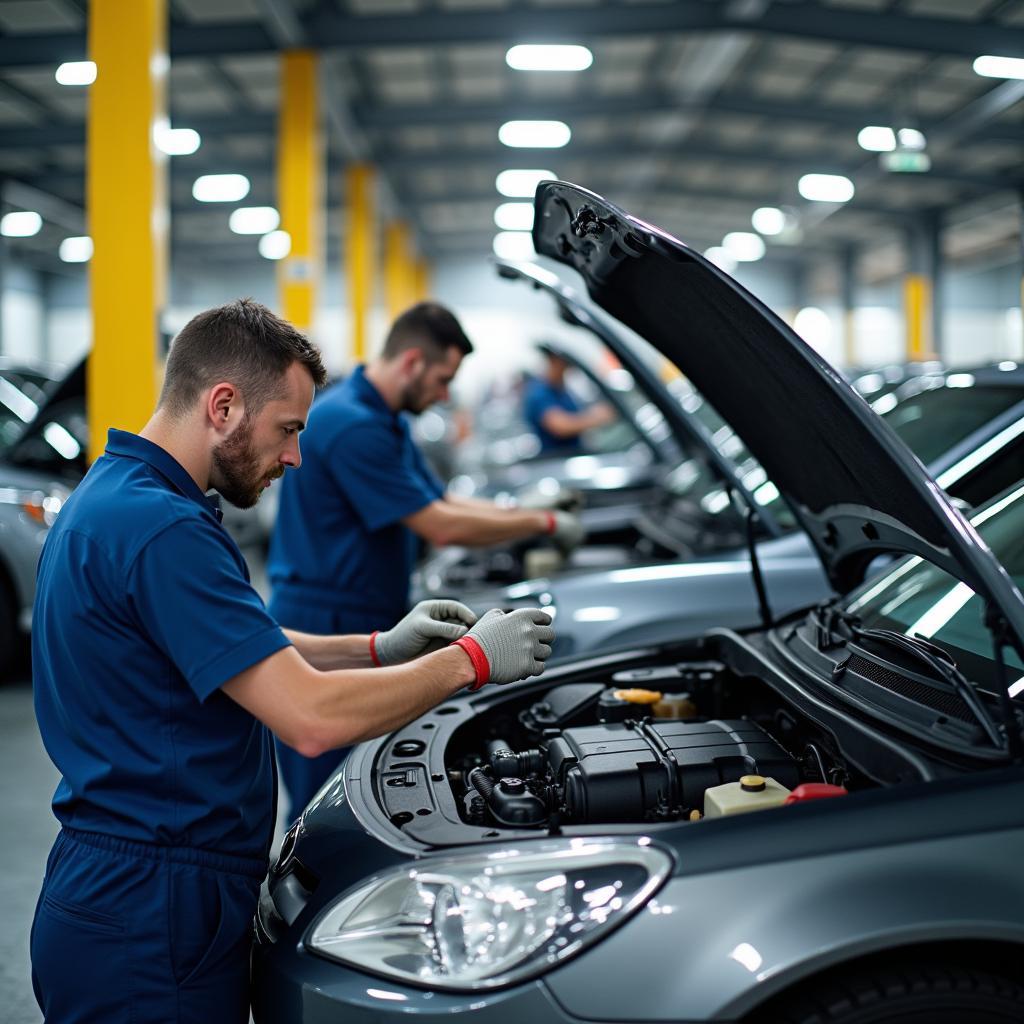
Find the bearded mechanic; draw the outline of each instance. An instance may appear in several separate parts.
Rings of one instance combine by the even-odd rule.
[[[454,314],[438,303],[424,302],[409,308],[393,322],[379,356],[324,394],[314,405],[304,443],[305,469],[282,482],[280,507],[268,557],[272,615],[284,625],[312,633],[358,632],[397,622],[407,609],[411,573],[420,539],[438,547],[449,545],[486,546],[524,538],[549,536],[565,550],[576,546],[585,534],[578,518],[560,509],[503,508],[490,501],[464,498],[447,493],[414,444],[403,412],[416,415],[449,396],[449,387],[472,345]],[[278,752],[282,777],[291,801],[290,818],[301,811],[339,763],[338,750],[313,760],[281,743]]]
[[[33,670],[37,718],[46,748],[62,775],[52,803],[61,828],[47,862],[31,938],[33,985],[46,1020],[63,1024],[243,1023],[248,1020],[248,948],[259,885],[266,871],[274,817],[275,777],[270,730],[293,747],[310,755],[398,728],[467,685],[513,681],[541,671],[553,637],[549,618],[537,610],[476,617],[456,602],[426,602],[376,639],[388,666],[373,668],[368,635],[312,636],[280,629],[250,585],[245,562],[204,492],[211,487],[240,508],[253,505],[275,474],[300,465],[298,437],[324,372],[318,351],[293,327],[249,299],[198,315],[181,331],[171,348],[158,407],[140,435],[110,430],[107,448],[66,503],[42,550],[34,615]]]

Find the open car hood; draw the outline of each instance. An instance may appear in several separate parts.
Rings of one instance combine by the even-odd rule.
[[[681,370],[734,429],[792,507],[817,549],[833,587],[844,593],[861,581],[871,560],[882,552],[914,553],[940,566],[1000,607],[1019,636],[1024,636],[1024,602],[1007,574],[972,527],[929,476],[919,461],[826,361],[762,303],[699,254],[664,231],[638,220],[594,193],[570,184],[550,181],[537,186],[533,240],[536,251],[577,270],[595,303],[650,342]]]
[[[591,332],[612,352],[631,375],[639,388],[660,412],[680,449],[703,459],[724,484],[752,501],[752,496],[734,464],[720,452],[711,439],[708,429],[694,416],[684,410],[678,399],[673,396],[659,378],[628,342],[617,334],[613,327],[586,305],[578,294],[551,271],[536,264],[497,260],[495,264],[499,275],[507,280],[521,280],[552,295],[563,320]],[[762,517],[767,532],[773,536],[783,532],[768,510]]]

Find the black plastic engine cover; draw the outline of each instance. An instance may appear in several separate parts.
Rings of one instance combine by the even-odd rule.
[[[800,781],[797,763],[758,725],[740,720],[716,720],[702,723],[680,722],[617,723],[568,729],[548,742],[548,761],[554,780],[564,788],[566,812],[571,821],[592,823],[642,821],[677,816],[689,808],[702,807],[705,789],[739,779],[743,774],[759,773],[793,789]]]

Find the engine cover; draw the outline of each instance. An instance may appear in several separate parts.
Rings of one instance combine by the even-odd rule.
[[[563,789],[565,813],[574,822],[631,822],[676,817],[690,808],[702,807],[705,789],[738,779],[745,774],[761,774],[791,789],[801,782],[796,762],[758,725],[742,720],[715,720],[706,722],[628,722],[570,728],[547,741],[548,763],[554,782]]]

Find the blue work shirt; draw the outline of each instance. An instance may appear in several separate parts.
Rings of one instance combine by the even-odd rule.
[[[541,452],[546,454],[575,453],[583,449],[579,437],[561,438],[546,430],[543,425],[543,418],[549,409],[558,409],[571,413],[580,412],[580,405],[567,389],[556,387],[547,380],[533,377],[527,381],[524,396],[524,412],[527,423],[541,441]]]
[[[271,736],[262,723],[220,691],[221,685],[290,643],[249,584],[248,569],[238,548],[220,524],[220,515],[182,466],[160,446],[130,433],[110,430],[107,448],[63,507],[44,544],[39,566],[32,632],[34,699],[44,746],[62,775],[52,806],[63,826],[135,841],[265,859],[272,834],[275,779]]]
[[[268,558],[268,575],[274,591],[272,602],[319,602],[324,608],[370,616],[378,629],[391,627],[407,609],[409,584],[419,540],[401,521],[442,497],[445,490],[416,447],[404,417],[392,412],[360,366],[343,382],[334,386],[314,403],[302,441],[302,468],[286,473],[281,483],[280,507]]]

